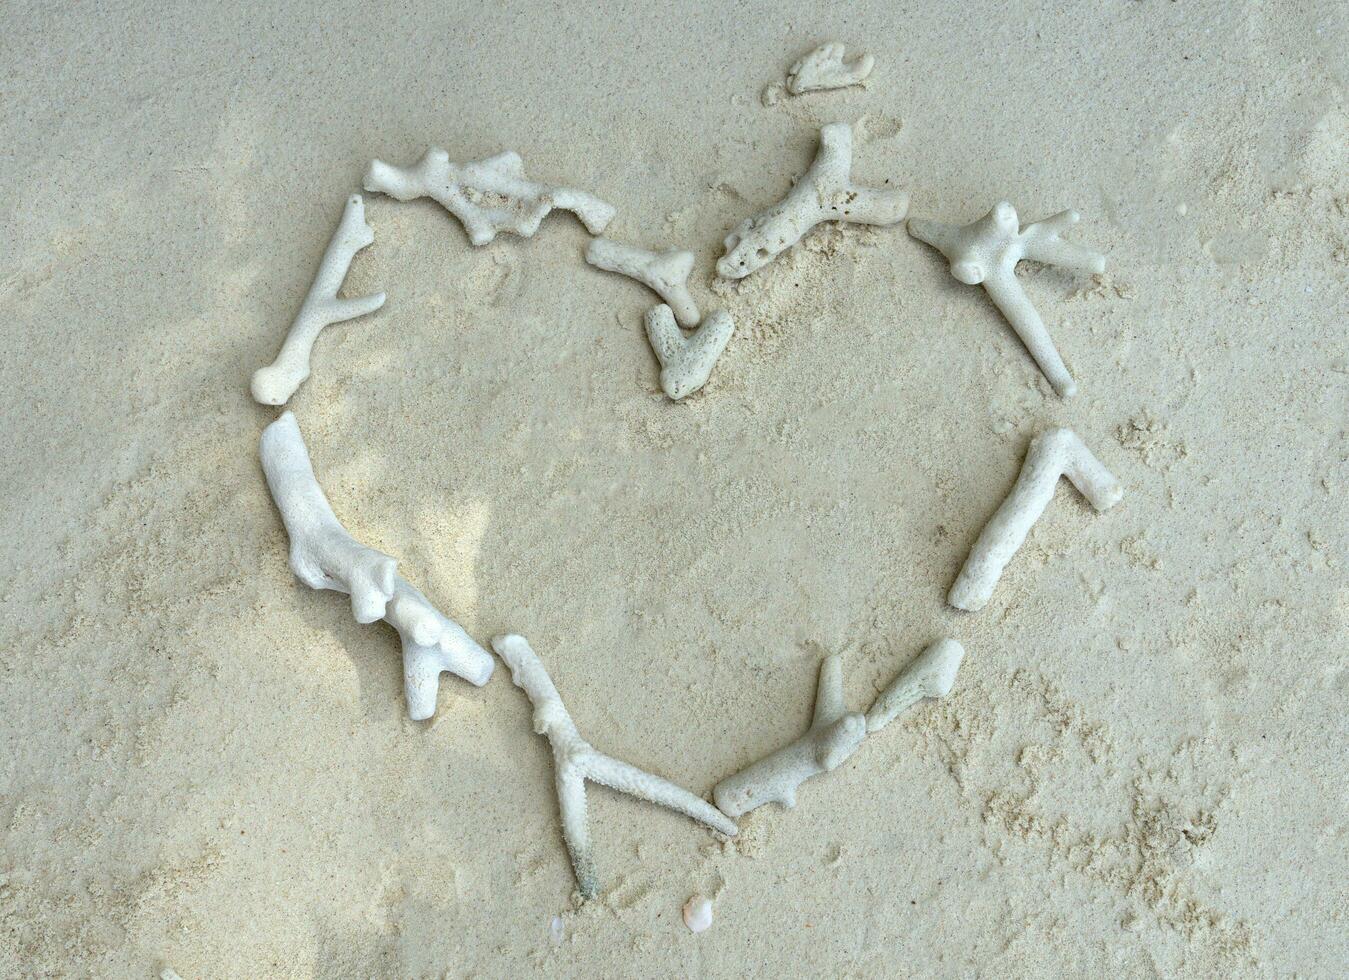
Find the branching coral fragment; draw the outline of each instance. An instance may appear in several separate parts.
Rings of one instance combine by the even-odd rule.
[[[820,146],[813,164],[782,201],[743,223],[725,239],[726,254],[717,262],[717,274],[726,279],[741,279],[763,267],[821,222],[836,221],[875,225],[891,225],[903,220],[908,208],[908,194],[897,190],[865,187],[851,183],[852,131],[847,123],[831,123],[820,130]]]
[[[583,898],[593,898],[600,890],[588,828],[585,783],[588,779],[635,797],[684,814],[727,836],[735,836],[737,824],[704,800],[666,780],[597,751],[581,737],[546,670],[524,637],[515,634],[495,637],[491,645],[511,669],[513,682],[525,692],[534,707],[533,730],[547,738],[552,749],[563,835]]]
[[[734,324],[729,314],[722,310],[710,314],[694,332],[685,336],[676,323],[670,306],[658,305],[648,310],[644,319],[648,339],[662,367],[660,378],[662,389],[672,400],[678,401],[698,390],[708,381],[712,369],[733,333]]]
[[[480,161],[461,165],[451,163],[447,151],[432,147],[414,166],[403,168],[373,160],[364,179],[364,189],[405,201],[425,196],[435,200],[461,220],[473,246],[491,242],[499,231],[509,231],[526,238],[534,234],[545,216],[555,208],[573,211],[591,234],[600,234],[615,214],[615,209],[592,195],[572,188],[547,186],[525,179],[521,157],[510,150]]]
[[[354,617],[363,625],[383,618],[396,628],[402,639],[406,697],[411,718],[421,721],[434,715],[440,673],[447,670],[478,686],[485,684],[494,670],[494,660],[456,624],[433,607],[423,594],[396,573],[396,559],[358,543],[339,522],[317,480],[294,414],[288,411],[264,430],[259,451],[265,477],[290,539],[290,564],[297,577],[312,588],[349,593]]]
[[[834,654],[821,663],[814,714],[810,728],[801,737],[716,784],[712,794],[718,808],[734,818],[773,801],[793,808],[799,784],[819,774],[832,771],[852,756],[868,733],[880,730],[901,712],[924,698],[943,698],[951,689],[965,650],[955,640],[945,639],[934,643],[902,671],[876,699],[866,715],[846,711],[842,691],[842,658]]]
[[[1033,439],[1015,485],[978,537],[948,595],[948,603],[953,607],[969,611],[981,609],[988,601],[1003,571],[1051,500],[1060,476],[1066,476],[1097,511],[1105,511],[1123,499],[1123,490],[1118,481],[1070,429],[1056,428],[1047,431]]]
[[[595,267],[627,276],[648,286],[670,307],[680,325],[691,328],[701,320],[698,308],[687,287],[687,280],[694,266],[695,258],[691,251],[673,250],[657,253],[601,238],[594,238],[589,244],[585,257],[587,262]]]
[[[808,54],[793,65],[787,76],[787,88],[794,95],[810,92],[843,88],[862,84],[874,68],[875,60],[871,54],[860,54],[850,61],[844,60],[845,44],[832,42],[823,45]]]
[[[834,654],[821,663],[813,720],[807,732],[794,741],[720,782],[714,787],[713,796],[718,808],[732,817],[737,817],[767,803],[777,802],[788,808],[795,807],[797,787],[809,778],[837,768],[856,751],[866,733],[866,723],[863,714],[845,711],[842,690],[842,658]]]
[[[347,274],[354,255],[374,241],[373,229],[365,222],[363,201],[360,195],[352,195],[347,201],[341,221],[322,258],[318,272],[274,362],[256,371],[251,379],[251,394],[260,404],[283,405],[310,374],[310,357],[316,338],[326,326],[361,316],[380,308],[386,299],[383,292],[355,299],[338,299],[337,294]]]
[[[1026,297],[1015,275],[1015,267],[1023,257],[1077,272],[1099,274],[1105,270],[1105,256],[1060,238],[1060,233],[1079,221],[1077,211],[1064,211],[1020,229],[1016,211],[1008,202],[1000,202],[986,216],[961,227],[928,220],[911,220],[907,225],[911,235],[941,251],[949,261],[951,274],[964,284],[982,284],[993,302],[1005,316],[1057,394],[1069,398],[1078,390],[1035,308]]]

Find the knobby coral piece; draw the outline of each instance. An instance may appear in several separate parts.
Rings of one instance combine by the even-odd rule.
[[[509,150],[483,160],[462,165],[452,164],[446,151],[433,147],[414,165],[404,168],[373,160],[364,179],[364,189],[405,201],[425,196],[434,199],[461,221],[473,246],[491,242],[501,230],[527,237],[534,235],[544,217],[555,208],[572,211],[592,235],[601,233],[615,214],[614,207],[583,191],[535,183],[525,178],[521,156]]]
[[[860,745],[866,733],[866,723],[863,714],[845,711],[842,690],[842,657],[834,654],[821,663],[812,723],[807,732],[792,742],[737,773],[722,780],[714,787],[713,798],[720,810],[735,818],[769,802],[777,802],[788,808],[795,806],[797,789],[801,783],[821,773],[831,771],[849,758]]]
[[[736,835],[736,823],[702,799],[664,779],[598,752],[580,735],[544,666],[523,636],[505,635],[494,638],[491,645],[511,669],[513,682],[524,691],[534,707],[533,729],[547,738],[553,751],[555,776],[564,841],[569,852],[581,895],[588,899],[598,894],[600,888],[588,828],[585,780],[591,780],[640,799],[683,813],[728,836]]]
[[[854,185],[850,179],[852,156],[852,131],[847,123],[831,123],[820,130],[820,146],[813,164],[782,201],[743,223],[725,239],[726,254],[717,262],[717,273],[725,279],[741,279],[756,271],[793,245],[818,224],[827,220],[874,225],[891,225],[903,220],[908,208],[908,194],[902,191]]]
[[[312,588],[348,593],[356,621],[365,624],[383,618],[397,630],[402,641],[406,695],[410,716],[417,721],[434,715],[440,673],[447,670],[478,686],[485,684],[494,670],[494,660],[454,622],[434,608],[423,594],[396,573],[396,559],[358,543],[339,522],[316,479],[305,443],[293,413],[287,412],[264,430],[259,451],[266,480],[290,539],[290,566],[298,578]]]
[[[875,60],[871,54],[861,54],[850,60],[844,60],[845,44],[832,42],[823,45],[808,54],[793,65],[787,76],[787,88],[794,95],[815,91],[831,90],[862,84],[874,68]]]
[[[382,307],[386,297],[383,292],[355,299],[338,299],[337,294],[347,274],[354,255],[374,241],[373,230],[365,221],[363,200],[360,195],[352,195],[347,201],[342,218],[322,258],[317,274],[274,362],[257,370],[251,380],[251,394],[261,404],[283,405],[309,375],[311,352],[317,337],[326,326],[361,316]]]
[[[585,257],[588,263],[600,269],[625,275],[648,286],[670,307],[680,325],[691,328],[701,320],[698,308],[687,287],[687,280],[694,265],[695,258],[692,252],[679,250],[656,253],[602,238],[594,238],[589,244]]]
[[[677,401],[700,389],[708,380],[712,369],[734,331],[733,319],[724,310],[709,314],[699,327],[687,336],[681,331],[669,306],[658,305],[648,310],[644,319],[647,336],[662,367],[660,374],[661,387],[668,397]]]
[[[712,795],[719,809],[734,818],[773,801],[793,808],[799,784],[819,774],[832,771],[853,755],[867,734],[881,729],[901,712],[924,698],[942,698],[950,691],[965,651],[957,641],[946,639],[932,644],[900,673],[876,699],[866,714],[845,711],[842,690],[842,658],[834,654],[821,663],[814,714],[810,728],[799,738],[715,785]]]
[[[1123,490],[1120,484],[1074,432],[1065,428],[1055,428],[1041,434],[1032,440],[1020,473],[1010,493],[978,536],[948,595],[948,603],[953,607],[969,611],[981,609],[988,601],[1003,571],[1051,500],[1060,476],[1066,476],[1097,511],[1105,511],[1123,499]]]
[[[1072,397],[1078,390],[1036,309],[1026,297],[1015,274],[1016,263],[1025,258],[1079,272],[1100,274],[1105,269],[1105,258],[1101,254],[1062,239],[1059,234],[1080,220],[1078,212],[1066,210],[1019,230],[1019,217],[1010,203],[1000,202],[985,216],[969,224],[957,226],[926,220],[910,220],[907,227],[911,235],[939,250],[949,261],[951,274],[964,284],[982,284],[993,302],[1005,316],[1057,394],[1062,397]]]

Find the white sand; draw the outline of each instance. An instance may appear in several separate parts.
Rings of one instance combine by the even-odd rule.
[[[10,5],[0,38],[3,204],[0,633],[0,975],[208,976],[792,975],[1332,976],[1349,958],[1346,798],[1349,172],[1345,6],[1332,3],[915,4],[868,0],[839,15],[809,3],[673,10],[666,4],[387,8],[296,3],[267,14],[188,4],[89,9]],[[527,634],[595,746],[701,791],[804,728],[821,651],[845,651],[849,703],[863,703],[932,638],[952,634],[970,651],[951,698],[903,717],[785,811],[765,807],[725,849],[689,820],[595,789],[591,814],[605,896],[574,910],[545,745],[504,670],[481,692],[448,677],[434,724],[406,720],[396,635],[353,623],[346,600],[299,586],[256,460],[257,434],[276,413],[248,399],[248,375],[274,355],[339,215],[370,159],[413,160],[431,142],[464,159],[516,148],[533,178],[585,188],[620,206],[611,237],[699,254],[695,297],[734,314],[738,330],[704,392],[677,406],[662,397],[640,319],[651,295],[581,261],[587,235],[569,215],[550,216],[538,236],[471,250],[458,223],[433,204],[368,200],[377,242],[356,258],[346,295],[388,290],[383,311],[324,333],[310,380],[292,400],[337,513],[358,538],[389,553],[481,641],[506,628]],[[1111,271],[1097,282],[1030,268],[1025,283],[1083,392],[1059,402],[993,307],[901,229],[821,231],[738,289],[707,289],[723,234],[782,193],[813,156],[820,122],[860,119],[855,178],[910,189],[913,215],[965,222],[1006,196],[1029,221],[1071,206],[1085,215],[1072,237],[1108,253]],[[952,612],[942,600],[974,537],[1013,481],[1030,434],[1052,423],[1075,428],[1128,488],[1122,506],[1096,516],[1065,483],[980,615]],[[761,104],[760,92],[817,42],[837,38],[878,57],[867,87]],[[679,912],[691,893],[716,899],[716,925],[695,937]]]

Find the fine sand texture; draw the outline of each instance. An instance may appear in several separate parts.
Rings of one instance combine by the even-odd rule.
[[[1333,977],[1349,962],[1349,733],[1349,64],[1345,4],[1270,2],[575,4],[32,4],[12,0],[0,32],[0,324],[0,976],[184,977],[821,976]],[[796,809],[760,808],[729,843],[683,817],[594,786],[588,791],[601,895],[581,904],[562,842],[549,751],[504,668],[481,690],[446,675],[433,722],[407,719],[397,635],[354,622],[346,598],[299,584],[257,460],[259,433],[279,412],[250,400],[249,376],[273,358],[371,158],[410,164],[434,144],[461,162],[515,149],[531,179],[588,190],[619,208],[606,236],[652,250],[691,249],[698,307],[731,314],[737,329],[703,390],[676,404],[664,396],[641,321],[652,293],[583,262],[589,235],[570,213],[477,249],[440,206],[365,195],[376,242],[356,256],[342,295],[389,294],[382,310],[324,331],[294,409],[336,515],[483,643],[502,631],[526,635],[594,746],[706,796],[715,783],[806,730],[821,658],[842,653],[847,704],[860,708],[933,639],[950,635],[968,650],[951,696],[906,712],[835,771],[803,785]],[[821,124],[854,125],[854,181],[908,191],[911,216],[963,224],[1008,199],[1027,222],[1073,207],[1084,216],[1068,237],[1108,255],[1099,277],[1024,263],[1018,273],[1081,391],[1059,400],[984,292],[953,280],[940,254],[894,228],[825,225],[741,283],[713,281],[724,235],[783,196],[814,157]],[[1065,481],[978,614],[943,602],[971,544],[1014,482],[1031,436],[1069,426],[1125,486],[1123,503],[1098,515]],[[877,58],[865,86],[793,97],[782,90],[792,62],[832,39]],[[680,911],[695,894],[713,899],[714,924],[695,936]]]

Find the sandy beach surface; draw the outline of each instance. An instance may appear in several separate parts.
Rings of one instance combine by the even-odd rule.
[[[1349,13],[1337,2],[903,3],[869,0],[841,9],[821,4],[113,4],[6,3],[1,45],[0,517],[0,976],[184,977],[825,976],[1333,977],[1349,962],[1348,696],[1349,692]],[[861,707],[932,639],[951,635],[969,651],[950,698],[910,710],[835,772],[802,786],[797,807],[755,810],[729,843],[683,817],[592,787],[590,817],[603,893],[582,904],[560,835],[550,753],[504,668],[481,690],[446,676],[434,722],[407,720],[397,636],[384,625],[357,626],[344,597],[298,584],[258,462],[258,435],[278,412],[250,400],[249,375],[273,357],[370,158],[410,164],[432,143],[462,161],[516,149],[530,177],[593,191],[619,208],[608,235],[641,246],[695,251],[694,296],[738,325],[705,390],[677,405],[663,397],[641,319],[652,294],[584,264],[585,228],[558,212],[529,240],[506,235],[479,249],[438,205],[366,195],[376,243],[355,258],[345,294],[388,291],[385,308],[321,336],[311,378],[291,401],[336,514],[483,642],[505,630],[529,636],[591,742],[699,793],[806,728],[820,657],[842,652],[849,703]],[[996,309],[901,228],[824,227],[738,287],[712,279],[724,234],[783,194],[812,161],[820,124],[854,124],[856,180],[908,189],[912,216],[965,223],[1005,198],[1029,221],[1072,206],[1084,216],[1070,237],[1110,257],[1097,278],[1026,264],[1020,276],[1081,388],[1058,400]],[[1052,424],[1075,429],[1126,487],[1122,505],[1097,515],[1065,481],[981,613],[957,613],[943,600],[973,540],[1013,483],[1031,435]],[[774,89],[797,56],[836,38],[877,57],[866,87],[787,98]],[[713,899],[714,925],[694,936],[679,911],[694,894]]]

